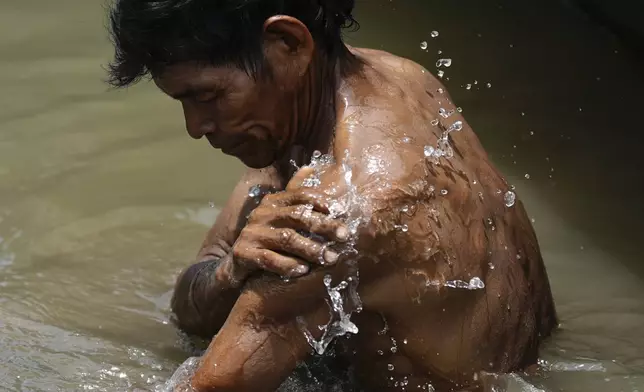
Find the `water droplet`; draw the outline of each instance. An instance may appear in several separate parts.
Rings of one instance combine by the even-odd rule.
[[[530,179],[531,178],[530,174],[526,173],[524,177],[527,179]]]
[[[439,70],[437,74],[437,75],[439,78],[443,78],[444,74],[444,71],[440,70]]]
[[[210,201],[209,203],[209,207],[211,208],[215,208],[215,206],[214,202]]]
[[[471,279],[469,283],[469,289],[481,289],[485,288],[485,285],[483,281],[478,277],[475,277]]]
[[[435,148],[431,146],[425,146],[424,149],[424,153],[425,157],[432,157],[434,154]]]
[[[521,116],[525,116],[525,113],[523,112],[521,112]]]
[[[478,82],[476,79],[474,82],[474,85],[477,85],[478,83]]]
[[[387,367],[389,371],[393,371],[394,369],[394,365],[392,364],[388,364]]]
[[[439,92],[437,93],[443,94],[444,92],[443,88],[439,88],[437,91]]]
[[[516,255],[517,260],[520,260],[521,259],[521,255],[519,254]]]
[[[487,83],[486,86],[487,88],[491,88],[492,87],[491,83]]]
[[[439,59],[436,63],[436,67],[439,68],[442,66],[445,67],[450,67],[452,64],[452,59],[448,58],[441,58],[443,59]]]
[[[495,268],[494,263],[493,265],[490,261],[490,263],[488,263],[489,268],[492,270],[496,269]]]
[[[404,225],[400,226],[401,231],[403,232],[407,232],[408,230],[408,226],[406,224],[402,224]]]
[[[404,143],[407,144],[411,142],[411,139],[408,137],[404,137],[400,140]]]
[[[511,191],[507,191],[504,196],[504,199],[506,207],[510,207],[514,206],[516,199],[516,195],[515,193]]]
[[[448,132],[455,131],[457,132],[462,130],[463,126],[463,124],[461,120],[454,122],[447,131]]]
[[[406,340],[405,338],[403,341],[403,344],[407,344],[408,342],[407,338]]]
[[[444,118],[447,118],[454,114],[454,110],[451,110],[447,111],[446,109],[442,108],[440,108],[439,111],[439,115]]]
[[[316,159],[320,158],[322,154],[319,150],[315,150],[312,154],[312,158]]]
[[[261,195],[261,187],[258,185],[253,185],[249,190],[248,196],[253,198],[258,197]]]
[[[439,36],[439,32],[437,31],[432,31],[430,35],[431,35],[432,38],[435,38]]]
[[[421,51],[422,50],[426,50],[428,47],[428,43],[426,41],[422,41],[420,44]]]
[[[472,86],[471,84],[467,84],[465,88],[467,89],[465,90],[471,90]]]
[[[441,55],[439,54],[442,54],[442,50],[438,50],[437,53],[437,54]]]
[[[384,352],[382,350],[379,350],[377,351],[378,355],[382,355],[380,356],[384,355]]]
[[[439,124],[439,120],[437,119],[435,119],[431,121],[431,125],[433,126],[437,126]]]
[[[461,107],[457,107],[456,110],[460,113],[463,111]]]
[[[447,189],[443,189],[440,191],[441,195],[446,195],[448,194],[448,190]]]
[[[529,132],[532,137],[534,135],[534,131],[531,131]]]
[[[533,217],[531,220],[532,223],[535,223],[535,219]]]

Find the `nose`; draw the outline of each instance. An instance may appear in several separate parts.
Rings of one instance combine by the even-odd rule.
[[[215,132],[215,124],[207,113],[203,112],[203,110],[199,110],[188,103],[182,103],[186,127],[188,134],[195,139],[201,139],[204,135]]]

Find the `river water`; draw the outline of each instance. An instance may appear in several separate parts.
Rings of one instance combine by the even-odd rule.
[[[204,235],[242,170],[237,161],[212,150],[207,142],[190,140],[183,127],[181,108],[148,83],[123,91],[108,91],[102,66],[110,60],[111,48],[106,36],[104,4],[97,0],[19,1],[0,2],[0,319],[0,391],[155,390],[189,354],[189,348],[168,322],[168,303],[175,275],[193,258]],[[608,33],[554,0],[516,2],[504,1],[454,1],[371,0],[358,2],[357,16],[363,28],[347,38],[352,45],[382,48],[421,62],[431,70],[440,56],[454,59],[445,75],[448,88],[492,156],[526,204],[540,239],[563,327],[544,348],[542,357],[552,369],[522,386],[516,381],[510,390],[587,391],[644,391],[644,266],[641,247],[644,213],[642,205],[642,155],[638,135],[643,129],[639,113],[644,82],[642,63]],[[428,43],[426,52],[420,49],[421,40]]]

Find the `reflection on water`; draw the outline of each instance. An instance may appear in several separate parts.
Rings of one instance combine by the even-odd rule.
[[[99,1],[63,0],[46,9],[39,0],[0,3],[0,85],[0,236],[0,387],[10,390],[155,390],[192,351],[168,322],[168,301],[175,274],[192,259],[209,225],[242,169],[238,163],[185,136],[179,107],[146,84],[122,92],[107,92],[101,67],[112,54],[103,28],[104,12]],[[563,327],[544,349],[542,375],[509,379],[510,390],[589,391],[644,391],[644,334],[644,284],[639,242],[643,228],[641,156],[636,138],[638,105],[635,93],[643,91],[644,78],[625,50],[607,34],[549,0],[518,6],[513,2],[374,0],[357,3],[362,28],[348,43],[386,49],[419,61],[432,70],[439,59],[452,59],[439,64],[449,91],[528,208],[538,232]],[[293,377],[284,390],[316,390]]]

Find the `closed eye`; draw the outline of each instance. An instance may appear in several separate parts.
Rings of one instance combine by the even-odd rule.
[[[223,90],[221,89],[215,89],[217,90],[201,92],[199,93],[194,95],[194,100],[199,103],[206,103],[213,102],[220,98],[222,96]]]

